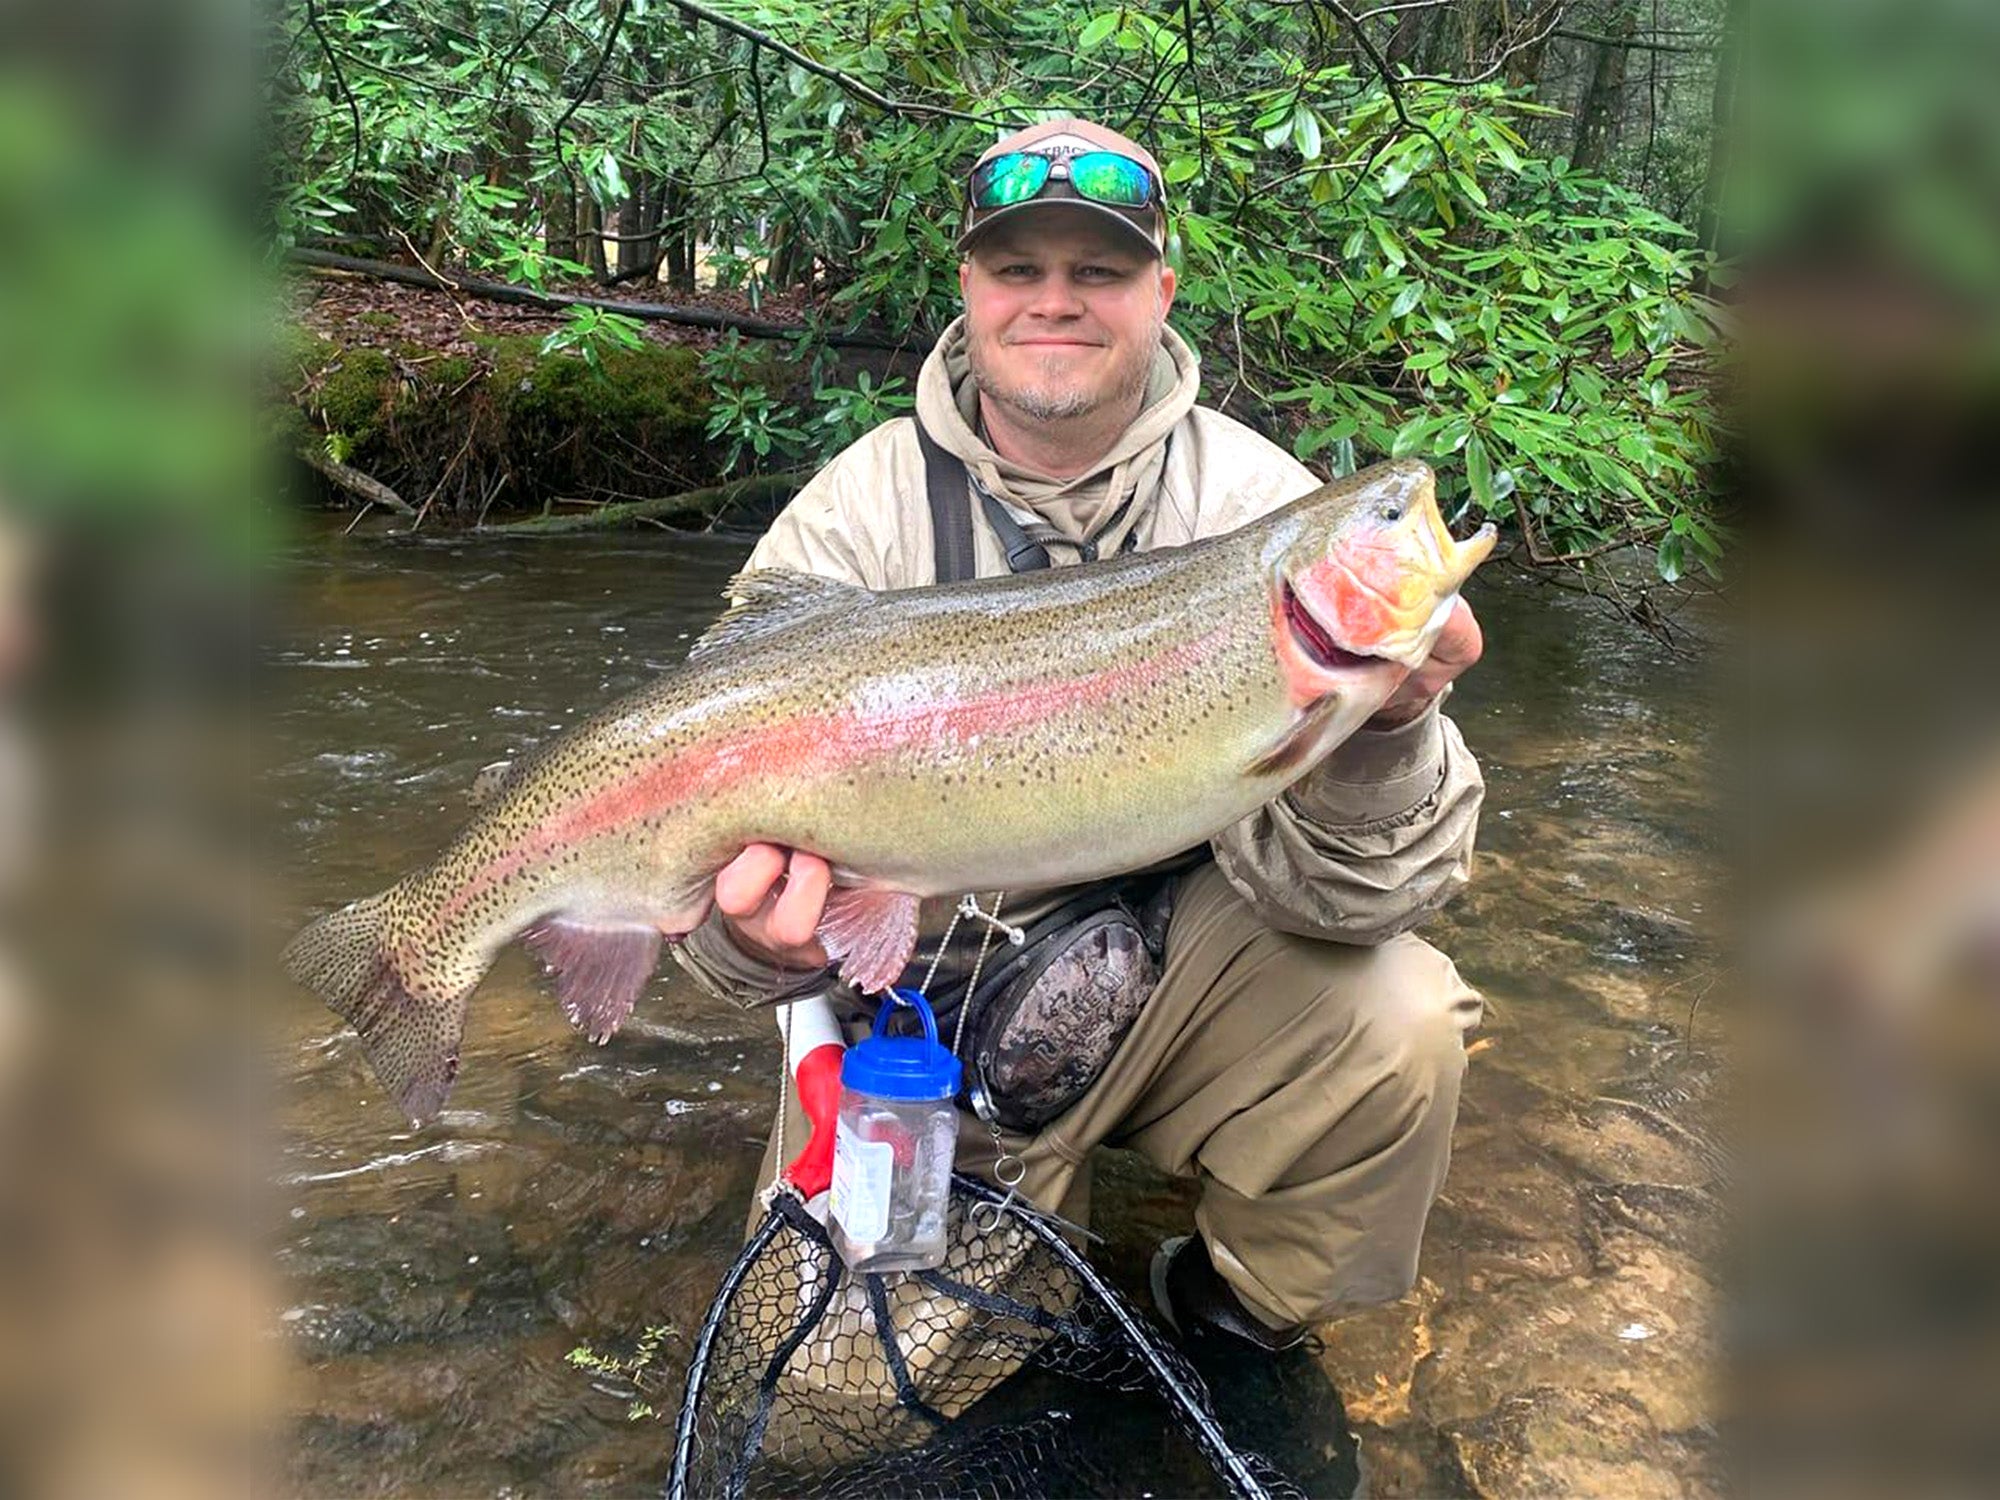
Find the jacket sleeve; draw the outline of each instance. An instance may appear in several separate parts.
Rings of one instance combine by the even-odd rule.
[[[1211,840],[1218,867],[1266,923],[1281,930],[1327,940],[1372,946],[1415,926],[1466,885],[1484,784],[1477,765],[1451,721],[1434,705],[1414,721],[1392,730],[1361,729],[1287,793]],[[1186,443],[1193,492],[1202,499],[1196,531],[1204,535],[1235,528],[1319,482],[1287,453],[1217,414],[1196,410],[1195,442]]]
[[[1371,946],[1412,928],[1466,885],[1484,782],[1456,727],[1434,704],[1411,723],[1391,730],[1360,730],[1287,793],[1211,840],[1218,868],[1265,922],[1280,930],[1331,941]]]

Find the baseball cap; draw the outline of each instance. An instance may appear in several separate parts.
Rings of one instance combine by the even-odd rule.
[[[1132,158],[1147,167],[1156,189],[1153,203],[1137,208],[1098,202],[1078,194],[1067,179],[1052,178],[1036,197],[987,209],[974,208],[969,197],[955,249],[964,254],[995,224],[1018,215],[1057,204],[1098,213],[1137,237],[1154,256],[1163,256],[1166,239],[1163,178],[1153,155],[1127,137],[1102,125],[1072,117],[1045,122],[1005,136],[984,151],[975,163],[972,172],[996,158],[1014,152],[1028,152],[1061,160],[1087,152],[1106,151]]]

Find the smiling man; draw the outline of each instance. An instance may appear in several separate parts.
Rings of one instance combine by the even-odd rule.
[[[1475,764],[1439,706],[1450,681],[1479,658],[1479,629],[1462,604],[1432,654],[1371,723],[1281,798],[1168,867],[1108,886],[1007,893],[1004,915],[1029,941],[994,958],[966,996],[980,924],[961,921],[930,986],[947,1037],[963,1023],[968,1075],[980,1075],[993,1121],[1027,1165],[1026,1196],[1074,1219],[1087,1208],[1088,1154],[1101,1143],[1126,1146],[1201,1186],[1192,1235],[1168,1240],[1154,1264],[1154,1294],[1185,1336],[1283,1349],[1313,1321],[1400,1296],[1413,1284],[1424,1222],[1445,1176],[1468,1030],[1481,1008],[1448,959],[1409,931],[1464,884],[1483,787]],[[1199,361],[1166,321],[1175,296],[1162,177],[1145,149],[1098,124],[1066,118],[1000,140],[972,168],[958,249],[965,315],[946,330],[919,373],[916,418],[891,421],[834,458],[775,522],[750,559],[886,590],[1074,563],[1225,533],[1316,486],[1318,479],[1282,449],[1197,401]],[[709,990],[742,1003],[790,1000],[796,1096],[787,1139],[812,1141],[784,1170],[809,1195],[827,1185],[840,1050],[871,1007],[830,980],[816,933],[831,876],[812,852],[752,846],[717,878],[717,912],[676,954]],[[926,904],[913,984],[927,968],[950,918],[950,903]],[[961,1170],[990,1170],[993,1136],[968,1116],[959,1147]]]

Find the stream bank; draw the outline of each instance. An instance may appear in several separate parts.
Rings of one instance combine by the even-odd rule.
[[[710,436],[718,385],[704,359],[733,336],[721,330],[638,320],[618,332],[578,339],[569,309],[521,305],[323,270],[294,277],[276,339],[268,420],[287,465],[290,494],[302,507],[370,510],[406,529],[461,530],[543,516],[566,523],[553,529],[660,521],[699,526],[724,516],[746,525],[768,518],[797,487],[796,464],[782,455],[733,455],[727,436]],[[779,402],[806,400],[814,382],[786,340],[749,339],[729,350],[729,382],[756,384]],[[816,310],[794,299],[751,307],[740,295],[712,291],[698,297],[704,313],[800,327]],[[834,372],[913,375],[923,350],[843,350]]]

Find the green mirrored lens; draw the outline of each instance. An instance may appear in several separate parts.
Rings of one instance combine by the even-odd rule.
[[[980,166],[972,184],[973,204],[978,209],[1001,207],[1032,199],[1048,180],[1051,164],[1047,158],[1020,153],[1008,153]]]
[[[1071,183],[1079,195],[1103,203],[1126,207],[1144,207],[1152,200],[1152,180],[1143,165],[1131,158],[1107,152],[1091,152],[1072,157],[1068,163]]]

